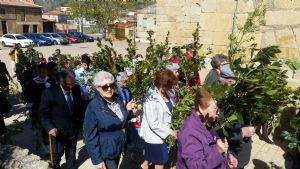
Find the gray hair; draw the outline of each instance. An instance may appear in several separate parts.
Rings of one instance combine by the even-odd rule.
[[[95,87],[103,85],[102,82],[104,79],[109,79],[113,81],[113,82],[115,81],[114,76],[110,73],[106,71],[101,71],[99,72],[94,76],[93,81],[94,86],[97,86]]]
[[[222,54],[217,54],[214,56],[213,57],[211,61],[211,66],[214,68],[219,68],[220,67],[222,62],[227,61],[227,56],[226,56]]]

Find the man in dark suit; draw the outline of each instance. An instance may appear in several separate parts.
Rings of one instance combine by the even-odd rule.
[[[76,149],[77,137],[81,122],[82,122],[84,115],[82,111],[81,104],[80,87],[77,85],[75,85],[75,75],[73,71],[69,70],[63,70],[60,75],[60,84],[52,86],[44,91],[42,96],[40,105],[39,110],[39,118],[43,127],[48,134],[51,138],[53,147],[53,158],[54,164],[53,168],[60,168],[59,164],[62,156],[65,153],[67,168],[71,169],[75,168],[76,154]]]

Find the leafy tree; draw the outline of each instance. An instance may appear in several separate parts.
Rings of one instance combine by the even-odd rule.
[[[107,28],[109,23],[110,23],[119,18],[122,12],[127,10],[132,3],[131,1],[127,3],[126,1],[120,0],[100,0],[102,1],[96,0],[69,0],[69,4],[71,8],[71,12],[73,17],[85,17],[95,19],[101,28],[105,31]]]

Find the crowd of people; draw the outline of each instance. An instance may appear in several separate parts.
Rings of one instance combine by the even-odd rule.
[[[48,137],[49,136],[53,155],[51,164],[53,168],[60,168],[61,157],[65,154],[67,169],[76,168],[76,146],[79,133],[83,132],[87,151],[96,169],[147,169],[151,167],[158,169],[163,169],[169,161],[169,152],[167,138],[172,137],[176,139],[178,148],[177,154],[176,169],[183,169],[235,168],[242,169],[250,160],[252,137],[255,133],[255,129],[250,120],[245,119],[243,124],[234,124],[230,130],[229,137],[225,138],[214,131],[215,124],[221,115],[215,100],[209,92],[204,89],[198,90],[194,99],[194,108],[190,115],[185,121],[180,131],[171,130],[170,126],[173,108],[180,99],[176,93],[181,86],[180,83],[181,69],[179,65],[180,59],[175,57],[169,58],[167,66],[154,74],[154,81],[145,95],[142,103],[138,103],[130,93],[130,91],[125,85],[129,75],[124,71],[114,75],[106,71],[95,72],[90,65],[93,59],[89,54],[82,55],[81,60],[75,61],[75,67],[71,68],[67,62],[60,63],[60,50],[56,50],[54,54],[47,60],[40,54],[31,58],[28,65],[20,65],[19,53],[23,52],[15,46],[10,53],[12,60],[14,73],[22,87],[22,94],[26,102],[27,108],[31,110],[31,120],[36,130],[40,130],[44,146],[49,146]],[[237,79],[230,67],[226,55],[218,54],[213,57],[211,61],[212,69],[205,78],[204,85],[233,85]],[[9,74],[4,63],[0,62],[1,92],[6,93],[2,98],[7,96],[9,85],[8,80],[12,78]],[[5,131],[1,105],[1,133]],[[196,84],[202,85],[199,73],[196,77]],[[89,78],[93,78],[93,86],[89,86],[87,82]],[[186,58],[192,57],[191,51],[187,50]],[[93,90],[93,95],[88,94]]]

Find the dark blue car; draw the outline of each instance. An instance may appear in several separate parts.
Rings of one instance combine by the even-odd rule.
[[[27,37],[27,38],[32,40],[36,46],[44,46],[53,45],[53,41],[50,39],[39,34],[33,33],[24,33],[23,35]]]

